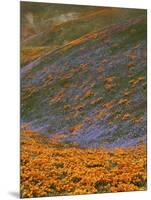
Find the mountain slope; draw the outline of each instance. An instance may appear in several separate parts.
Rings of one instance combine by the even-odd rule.
[[[38,39],[41,45],[49,44],[50,48],[46,53],[23,67],[21,70],[21,112],[22,122],[27,124],[32,130],[40,132],[65,143],[75,142],[79,143],[81,147],[96,147],[100,146],[109,147],[134,145],[146,140],[146,41],[146,14],[143,10],[144,14],[138,17],[128,16],[119,21],[113,19],[112,23],[108,23],[100,28],[90,30],[75,38],[65,43],[60,43],[56,48],[52,48],[48,40],[44,40]],[[77,18],[69,28],[73,26],[77,27]],[[67,32],[64,30],[63,34],[69,36],[68,28]],[[63,28],[68,22],[58,25]],[[47,38],[52,38],[48,33]],[[57,33],[56,39],[60,35]],[[83,22],[81,19],[81,26]]]
[[[144,10],[133,9],[111,8],[91,6],[66,5],[62,4],[48,4],[29,2],[22,2],[21,5],[21,60],[21,65],[22,67],[29,63],[35,59],[42,56],[46,53],[66,44],[80,37],[93,31],[99,31],[99,30],[116,23],[122,23],[130,19],[135,19],[141,16],[145,16],[146,14]]]

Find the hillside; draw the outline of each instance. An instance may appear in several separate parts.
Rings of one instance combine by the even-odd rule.
[[[87,194],[147,190],[147,154],[146,150],[147,136],[147,14],[146,10],[114,8],[39,3],[21,2],[21,67],[20,71],[21,85],[21,108],[20,159],[21,166],[20,171],[20,198]]]
[[[74,40],[80,37],[93,31],[100,31],[100,29],[112,24],[125,22],[126,20],[146,15],[145,10],[130,9],[112,8],[89,6],[78,6],[74,5],[54,4],[41,3],[27,2],[29,3],[23,2],[21,4],[21,58],[21,66],[28,64],[35,59],[42,56],[46,53],[53,50]]]
[[[21,57],[21,122],[26,124],[31,129],[47,135],[51,138],[55,138],[64,143],[76,142],[82,147],[123,147],[132,146],[146,141],[146,55],[146,11],[142,10],[109,8],[85,7],[85,9],[81,6],[69,6],[70,9],[65,6],[58,10],[58,5],[53,4],[52,8],[49,4],[44,20],[44,15],[45,9],[36,10],[24,6],[24,10],[22,16],[23,24],[22,47],[23,57]],[[35,16],[35,26],[40,28],[34,28],[38,31],[29,31],[29,20],[30,16]],[[66,17],[62,22],[62,17],[58,18],[50,28],[49,19],[53,13],[54,19],[57,15]],[[52,11],[56,7],[56,16]],[[39,18],[42,19],[39,26]]]

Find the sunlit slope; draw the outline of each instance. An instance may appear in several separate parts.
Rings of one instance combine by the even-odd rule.
[[[36,62],[30,64],[22,68],[21,73],[21,86],[22,90],[21,97],[21,113],[22,121],[27,123],[33,129],[57,138],[64,143],[77,142],[83,147],[93,147],[104,146],[108,147],[121,146],[128,146],[137,144],[146,139],[146,46],[146,16],[145,11],[137,11],[138,17],[129,19],[125,18],[122,22],[118,20],[114,23],[101,29],[96,31],[92,27],[90,31],[78,38],[58,47],[58,50],[53,51]],[[139,13],[142,12],[142,17]]]

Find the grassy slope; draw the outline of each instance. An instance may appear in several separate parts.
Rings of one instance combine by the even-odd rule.
[[[39,3],[29,3],[23,2],[25,3],[21,3],[21,24],[22,48],[21,55],[22,57],[21,62],[22,66],[39,57],[43,55],[38,49],[45,48],[44,52],[47,52],[48,50],[52,50],[59,47],[92,31],[97,31],[109,25],[116,23],[121,23],[126,20],[139,17],[145,14],[144,10],[125,9],[121,9],[100,7],[78,6],[72,5],[68,5],[46,4],[46,5]],[[67,17],[68,21],[63,21],[66,16],[71,13],[76,13],[76,17],[72,19],[72,17]],[[35,53],[36,48],[36,55],[32,53],[32,49]],[[62,16],[58,20],[57,16]],[[28,19],[32,17],[32,22]],[[62,22],[60,19],[63,18]]]
[[[30,123],[33,129],[50,134],[63,133],[64,137],[63,141],[66,143],[73,141],[79,142],[83,146],[97,146],[101,145],[108,146],[123,146],[136,144],[145,137],[146,127],[146,32],[146,12],[142,10],[116,9],[103,10],[98,14],[94,14],[93,10],[97,8],[87,8],[83,11],[79,6],[80,17],[74,21],[61,24],[53,36],[51,31],[46,30],[46,36],[43,40],[37,39],[41,45],[53,47],[53,43],[57,41],[58,46],[62,45],[66,39],[70,40],[75,39],[84,34],[85,36],[58,50],[46,57],[38,64],[22,75],[22,120]],[[84,18],[89,9],[91,13],[90,18]],[[34,45],[38,43],[33,40],[27,45]],[[119,21],[119,13],[123,14]],[[49,40],[49,38],[54,38],[54,42]]]
[[[22,67],[21,72],[21,120],[22,124],[21,133],[21,197],[36,197],[100,193],[146,190],[147,181],[146,172],[146,138],[146,22],[146,13],[144,10],[112,9],[76,6],[62,6],[53,4],[25,3],[21,3],[22,7],[22,42],[21,63]],[[51,22],[48,19],[67,13],[68,11],[73,12],[75,11],[79,13],[79,18],[58,25],[54,24],[50,29]],[[30,24],[25,15],[32,18],[31,13],[34,17],[34,26]],[[38,58],[41,58],[36,62],[32,62]],[[102,148],[104,147],[116,147],[114,148]]]

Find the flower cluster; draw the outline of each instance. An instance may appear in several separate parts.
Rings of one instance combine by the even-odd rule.
[[[67,146],[63,144],[39,134],[31,131],[22,131],[21,134],[21,197],[35,197],[50,196],[63,195],[86,194],[94,193],[115,192],[128,191],[145,190],[147,178],[146,171],[146,146],[142,144],[132,147],[108,149],[101,148],[93,149],[81,149],[74,143]]]

